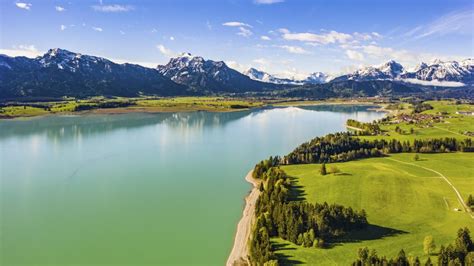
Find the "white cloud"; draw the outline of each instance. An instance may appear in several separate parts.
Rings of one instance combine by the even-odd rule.
[[[232,22],[226,22],[222,24],[223,26],[234,27],[247,27],[252,28],[252,26],[246,23],[234,21],[230,21]]]
[[[254,0],[254,3],[257,4],[271,4],[280,3],[284,2],[284,0]]]
[[[169,38],[172,42],[173,41],[175,40],[174,36],[170,36]]]
[[[381,38],[384,37],[380,34],[376,32],[372,32],[371,34],[375,37],[377,38]]]
[[[62,12],[67,10],[63,7],[59,6],[55,6],[55,10],[59,12]]]
[[[17,56],[23,56],[31,58],[34,58],[43,54],[42,52],[38,51],[36,47],[33,45],[20,45],[16,46],[13,46],[13,49],[0,49],[0,54],[3,54],[14,57]]]
[[[264,35],[260,37],[260,39],[265,41],[269,41],[272,39],[269,37]]]
[[[364,55],[362,53],[352,50],[346,50],[346,53],[347,57],[353,60],[362,61],[364,60]]]
[[[250,68],[250,66],[249,65],[245,65],[241,64],[236,61],[230,60],[226,60],[225,63],[227,65],[231,68],[236,70],[242,73]]]
[[[288,34],[291,32],[287,29],[285,28],[281,28],[277,30],[279,32],[283,34]]]
[[[155,47],[161,52],[159,53],[161,53],[166,56],[171,57],[174,55],[174,52],[171,50],[165,47],[164,45],[160,44]]]
[[[124,31],[120,30],[119,32],[121,35],[125,35],[126,33]]]
[[[417,58],[417,56],[411,53],[406,50],[396,50],[392,48],[388,47],[382,47],[374,45],[367,45],[362,47],[363,52],[370,56],[375,57],[373,58],[388,59],[393,59],[401,61],[413,61],[414,58]]]
[[[156,28],[153,28],[151,31],[151,33],[157,33],[158,32]]]
[[[308,77],[309,75],[309,74],[305,72],[301,72],[301,71],[293,67],[293,68],[286,69],[284,70],[274,74],[274,76],[281,78],[285,78],[298,80],[302,80]]]
[[[450,81],[441,81],[435,80],[429,81],[414,79],[402,79],[402,81],[410,83],[428,86],[434,86],[453,87],[460,87],[465,86],[465,84],[460,82]]]
[[[63,31],[68,27],[64,25],[60,25],[60,30]]]
[[[101,32],[104,30],[100,27],[93,27],[91,28],[95,31]]]
[[[239,32],[236,34],[244,37],[248,37],[252,35],[253,33],[252,31],[244,27],[239,27]]]
[[[413,29],[409,31],[404,35],[408,36],[412,36],[416,39],[428,37],[434,35],[442,36],[448,34],[458,34],[473,35],[472,27],[474,19],[473,20],[474,15],[472,9],[467,10],[463,10],[449,13],[426,25],[417,26]]]
[[[305,32],[303,33],[292,33],[288,30],[283,28],[283,29],[278,30],[282,33],[282,37],[286,40],[295,41],[299,41],[313,43],[326,44],[341,43],[345,43],[353,38],[350,34],[335,32],[337,31],[331,31],[327,33],[319,34]]]
[[[30,9],[32,5],[33,4],[21,2],[16,2],[15,4],[18,8],[27,10],[31,10]]]
[[[240,30],[236,34],[244,37],[248,37],[252,35],[254,33],[248,28],[252,28],[252,26],[246,23],[235,21],[229,21],[231,22],[226,22],[222,24],[223,26],[232,27],[236,27]]]
[[[260,65],[265,66],[270,64],[270,61],[264,58],[256,58],[258,59],[254,59],[252,62]]]
[[[310,53],[301,47],[297,46],[281,45],[283,46],[276,46],[286,50],[287,52],[295,54],[308,54]]]
[[[93,5],[92,8],[94,11],[110,13],[117,12],[126,12],[134,10],[134,7],[130,5],[120,5],[116,4],[114,5]]]
[[[362,33],[356,32],[353,34],[355,38],[361,40],[368,41],[372,39],[372,35],[367,33]]]

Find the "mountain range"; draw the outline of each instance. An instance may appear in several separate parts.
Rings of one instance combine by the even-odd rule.
[[[378,66],[371,66],[359,68],[353,72],[332,78],[320,72],[316,72],[306,79],[302,80],[286,79],[282,79],[276,78],[270,74],[252,68],[243,73],[253,79],[268,82],[280,84],[293,84],[297,85],[312,84],[320,84],[330,82],[345,81],[350,80],[359,81],[382,80],[393,80],[409,82],[423,81],[452,82],[457,82],[469,85],[474,84],[474,59],[466,59],[459,62],[455,61],[448,61],[434,60],[431,64],[421,63],[412,71],[408,71],[399,63],[393,60],[387,62]],[[318,75],[313,80],[310,78]],[[428,85],[431,83],[423,83]]]
[[[110,96],[123,96],[128,97],[142,95],[183,95],[187,94],[188,87],[176,83],[161,74],[156,70],[132,64],[118,64],[103,58],[75,53],[65,50],[56,48],[50,50],[42,56],[32,59],[24,57],[11,57],[0,54],[0,98],[45,97],[61,97],[65,96],[82,97],[101,95]]]
[[[165,65],[160,65],[155,68],[148,68],[133,64],[118,64],[104,58],[71,52],[63,49],[55,48],[36,58],[0,56],[0,99],[17,99],[47,97],[86,97],[99,95],[133,97],[143,95],[172,96],[185,95],[210,95],[224,93],[257,93],[279,91],[300,87],[307,89],[312,86],[320,91],[326,88],[333,91],[336,95],[344,95],[342,86],[360,86],[353,82],[381,81],[389,81],[374,83],[368,87],[384,90],[390,82],[401,83],[432,82],[452,82],[470,87],[474,86],[474,59],[467,59],[459,62],[453,61],[443,62],[438,60],[428,64],[422,63],[412,71],[406,71],[402,65],[392,60],[379,66],[361,68],[351,73],[332,78],[321,72],[314,73],[302,80],[283,78],[279,78],[267,73],[253,68],[242,73],[229,67],[222,61],[209,60],[186,53],[172,59]],[[321,92],[324,96],[332,93]],[[411,91],[403,89],[401,93]]]
[[[302,80],[285,78],[279,78],[266,72],[254,68],[250,68],[242,73],[252,78],[251,79],[260,81],[265,82],[279,84],[299,85],[310,84],[320,84],[328,82],[330,80],[329,76],[322,72],[316,72],[309,75],[309,76]]]

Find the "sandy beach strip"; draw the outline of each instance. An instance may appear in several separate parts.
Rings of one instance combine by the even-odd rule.
[[[252,184],[253,188],[249,194],[245,199],[246,203],[243,213],[242,217],[237,225],[237,229],[232,250],[230,254],[226,263],[227,266],[238,265],[250,265],[248,258],[248,246],[252,225],[255,219],[255,207],[259,194],[259,188],[258,190],[259,181],[252,177],[253,169],[246,175],[245,180]]]

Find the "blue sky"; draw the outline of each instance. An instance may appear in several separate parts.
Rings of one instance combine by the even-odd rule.
[[[133,62],[148,66],[166,63],[170,57],[186,52],[216,60],[222,60],[240,71],[251,66],[282,76],[291,77],[302,77],[311,72],[320,71],[334,74],[349,71],[364,65],[376,65],[393,58],[410,68],[420,61],[430,61],[436,58],[447,60],[457,60],[474,56],[474,2],[470,0],[440,0],[400,1],[379,0],[365,1],[345,0],[321,1],[311,0],[150,0],[136,1],[110,0],[94,1],[0,0],[1,17],[0,54],[36,56],[51,48],[58,47],[85,54],[103,56],[118,62]]]

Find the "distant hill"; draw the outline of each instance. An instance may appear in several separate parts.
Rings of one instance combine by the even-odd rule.
[[[474,99],[474,86],[451,87],[431,86],[423,86],[416,84],[406,82],[390,80],[367,80],[363,81],[349,80],[342,81],[333,81],[324,84],[308,85],[276,92],[275,95],[282,97],[298,97],[322,99],[334,97],[346,98],[359,97],[395,97],[418,96],[425,98],[431,98],[436,97],[445,98],[459,98]]]

